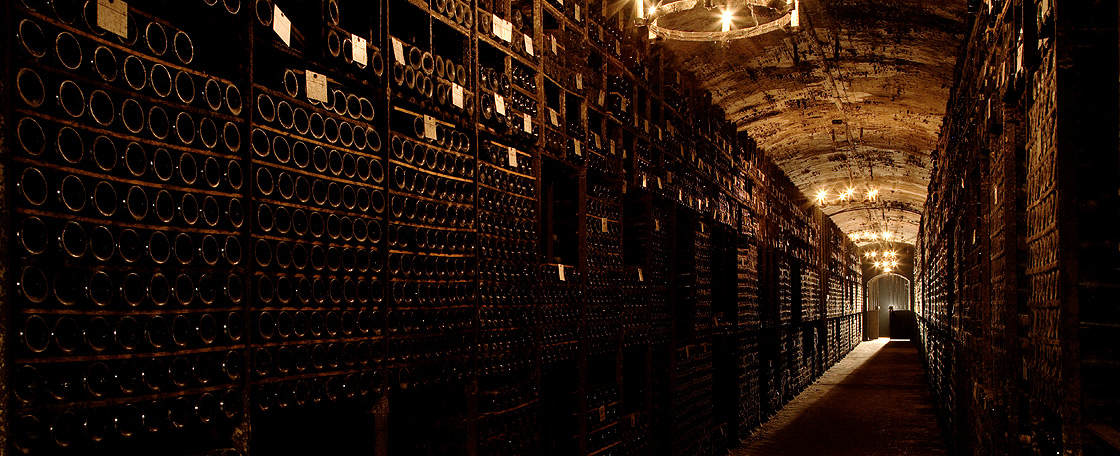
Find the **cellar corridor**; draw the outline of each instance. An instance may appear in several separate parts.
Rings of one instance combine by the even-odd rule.
[[[280,456],[310,454],[341,456],[1112,455],[1120,454],[1120,40],[1120,1],[1093,0],[0,0],[0,456]]]
[[[881,338],[863,342],[752,434],[748,444],[731,452],[732,456],[850,455],[854,456],[925,455],[934,456],[947,454],[916,346],[909,340]]]

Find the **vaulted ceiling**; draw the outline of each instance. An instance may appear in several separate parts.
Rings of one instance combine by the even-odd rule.
[[[801,30],[795,33],[780,31],[726,43],[667,41],[663,43],[676,57],[680,66],[693,72],[740,130],[748,132],[813,203],[824,192],[823,210],[851,237],[887,231],[897,240],[912,243],[915,239],[930,175],[930,155],[935,147],[950,88],[957,49],[964,36],[965,0],[800,0]],[[689,30],[719,30],[719,9],[705,10],[701,7],[663,19],[660,25]],[[735,27],[752,25],[749,10],[736,12]],[[847,201],[838,201],[840,193],[853,189]],[[879,190],[873,201],[867,201],[867,191]]]

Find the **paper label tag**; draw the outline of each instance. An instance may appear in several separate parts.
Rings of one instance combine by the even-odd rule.
[[[601,141],[601,137],[597,134],[593,134],[597,150],[602,148]]]
[[[463,108],[464,104],[463,93],[463,88],[456,83],[452,83],[452,104],[459,108]]]
[[[527,133],[532,133],[532,120],[529,114],[523,112],[523,130]]]
[[[431,139],[437,139],[436,126],[436,122],[434,118],[428,115],[424,115],[424,133],[426,138]]]
[[[518,167],[517,156],[517,151],[512,147],[508,147],[508,160],[509,166],[514,167],[514,168]]]
[[[659,231],[660,229],[659,219],[655,219],[654,222],[654,229],[655,231]]]
[[[613,139],[612,140],[608,140],[608,148],[611,155],[615,155],[616,152],[615,143]]]
[[[701,232],[705,232],[705,225],[702,221],[699,225],[700,225],[700,230]]]
[[[599,417],[600,421],[605,421],[606,419],[606,410],[605,406],[600,406],[598,411],[599,413]]]
[[[598,98],[598,104],[599,106],[603,106],[605,102],[605,91],[599,91]]]
[[[641,177],[642,183],[643,184],[641,184],[643,188],[647,187],[647,176],[643,174]]]
[[[637,270],[638,278],[640,282],[644,282],[643,272],[641,268],[638,268]]]
[[[397,39],[393,37],[392,42],[395,61],[402,64],[407,65],[407,63],[404,52],[403,43]]]
[[[578,22],[582,21],[581,16],[581,10],[579,5],[577,4],[578,5],[574,5],[574,16],[576,21]]]
[[[620,40],[615,39],[615,49],[616,53],[621,53],[621,45]],[[621,20],[621,16],[620,14],[620,18]]]
[[[559,127],[560,125],[558,114],[555,110],[549,109],[550,122],[555,126]]]
[[[643,120],[644,122],[644,131],[648,134],[650,130],[649,121],[647,120]]]
[[[353,33],[351,37],[352,53],[353,59],[356,64],[361,67],[365,67],[368,63],[367,50],[367,44],[365,39]]]
[[[527,34],[523,35],[524,39],[524,46],[525,50],[528,55],[535,56],[532,37]]]
[[[658,175],[657,180],[657,184],[659,189],[661,189],[663,188],[661,179]]]
[[[565,269],[564,265],[558,265],[559,278],[561,282],[566,281],[565,270]]]
[[[504,98],[502,95],[494,94],[495,110],[498,114],[502,115],[506,115],[506,110]]]
[[[579,140],[573,140],[574,146],[574,153],[578,156],[582,156],[581,143]]]
[[[493,19],[494,25],[493,30],[495,35],[499,38],[507,42],[512,42],[512,23],[494,15]]]
[[[604,234],[608,232],[608,221],[605,217],[599,220],[601,220],[601,230]]]
[[[551,50],[554,55],[558,55],[558,41],[554,35],[550,35],[551,43]]]
[[[662,130],[660,127],[657,127],[658,138],[659,140],[663,139],[663,134],[662,136],[663,131]]]
[[[575,76],[576,88],[582,90],[583,88],[582,75],[578,73]]]
[[[290,46],[291,26],[291,20],[280,10],[278,6],[274,5],[273,14],[273,29],[286,45]]]
[[[97,7],[97,26],[101,28],[124,38],[128,38],[128,26],[127,28],[128,8],[127,3],[123,0],[98,0]]]
[[[322,102],[326,102],[328,94],[327,79],[324,75],[308,70],[305,73],[305,87],[308,98]]]

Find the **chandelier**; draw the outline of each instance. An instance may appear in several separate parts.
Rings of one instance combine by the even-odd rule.
[[[648,11],[645,10],[643,0],[636,0],[639,19],[643,16],[651,38],[657,36],[667,39],[686,41],[728,41],[756,36],[790,27],[793,32],[799,29],[799,0],[787,0],[779,10],[771,6],[771,2],[763,0],[680,0],[649,7]],[[710,10],[719,7],[722,26],[722,31],[691,31],[671,29],[660,25],[658,20],[669,14],[684,12],[701,7]],[[751,16],[755,18],[755,26],[733,29],[735,14],[737,10],[751,10]],[[774,10],[780,16],[766,22],[758,22],[753,10],[754,6]]]

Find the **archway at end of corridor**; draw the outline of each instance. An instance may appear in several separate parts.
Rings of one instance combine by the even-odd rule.
[[[895,339],[913,339],[916,323],[915,318],[911,305],[911,283],[905,276],[893,273],[884,273],[874,277],[867,282],[865,322],[866,336],[870,339],[881,337],[889,337]]]

